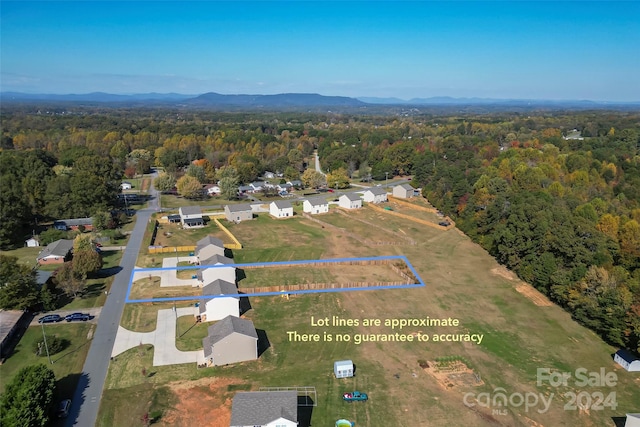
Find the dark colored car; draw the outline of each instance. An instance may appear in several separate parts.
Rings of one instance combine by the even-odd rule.
[[[71,406],[72,401],[69,399],[68,399],[61,401],[57,409],[56,414],[58,418],[64,418],[68,416],[69,410]]]
[[[52,314],[50,315],[46,315],[38,319],[39,324],[40,323],[50,323],[59,322],[63,320],[63,319],[60,315],[56,314]]]
[[[450,224],[450,223],[446,221],[441,221],[443,222],[439,222],[439,225],[445,227],[449,226]]]
[[[67,322],[76,321],[86,321],[90,319],[90,315],[85,313],[73,313],[66,316],[65,319]]]

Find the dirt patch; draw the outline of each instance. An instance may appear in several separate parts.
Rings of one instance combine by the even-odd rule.
[[[511,281],[516,280],[518,279],[516,275],[505,267],[503,266],[499,266],[492,269],[491,268],[491,273],[495,275],[499,276]]]
[[[434,361],[428,362],[428,367],[423,368],[424,371],[435,378],[442,387],[446,389],[451,389],[457,387],[461,387],[480,386],[484,384],[480,377],[464,363],[460,361],[451,364],[445,367],[438,367],[438,363]]]
[[[229,391],[229,386],[239,382],[226,378],[205,378],[195,381],[169,383],[169,387],[176,396],[176,403],[174,407],[166,412],[158,424],[164,426],[188,427],[192,426],[213,427],[229,427],[231,418],[231,402],[235,392]]]
[[[536,305],[545,307],[554,305],[547,297],[537,290],[530,285],[522,283],[516,286],[516,291],[520,293],[530,300]]]

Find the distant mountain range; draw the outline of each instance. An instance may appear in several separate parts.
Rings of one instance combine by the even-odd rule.
[[[1,102],[17,102],[26,103],[47,101],[52,102],[99,103],[121,105],[147,105],[204,108],[288,109],[341,107],[346,108],[364,108],[371,106],[472,106],[519,107],[586,108],[639,107],[640,102],[600,102],[585,100],[537,100],[515,99],[469,98],[437,97],[404,100],[397,98],[325,96],[317,94],[291,93],[270,95],[222,94],[211,92],[199,95],[190,95],[174,93],[154,93],[123,95],[98,92],[83,94],[34,94],[15,92],[1,92],[0,97]]]

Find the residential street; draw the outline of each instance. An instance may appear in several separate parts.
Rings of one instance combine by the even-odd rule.
[[[73,403],[65,425],[67,427],[75,426],[84,427],[94,426],[96,421],[114,342],[123,310],[125,298],[130,276],[135,264],[147,224],[152,214],[158,210],[158,194],[151,184],[150,193],[152,197],[147,208],[138,211],[136,217],[136,223],[122,258],[120,265],[122,269],[115,277],[105,304],[101,310],[98,324],[74,395],[72,399]]]

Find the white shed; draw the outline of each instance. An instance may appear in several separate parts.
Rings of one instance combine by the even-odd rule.
[[[36,247],[40,246],[39,241],[34,237],[31,238],[25,241],[27,247]]]
[[[334,361],[334,375],[338,378],[346,378],[354,376],[354,368],[352,360],[343,360],[339,361]]]
[[[621,349],[616,352],[614,356],[614,361],[624,368],[626,370],[630,372],[640,372],[640,359],[639,359],[629,352]]]

